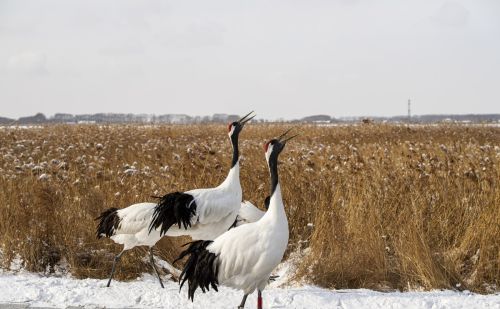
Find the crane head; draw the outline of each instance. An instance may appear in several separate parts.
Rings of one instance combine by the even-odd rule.
[[[272,139],[266,143],[264,145],[264,149],[266,157],[266,160],[269,162],[271,155],[278,156],[284,148],[288,140],[289,141],[299,135],[297,134],[289,137],[285,136],[292,130],[290,129],[286,131],[278,137],[274,139]]]
[[[231,138],[234,134],[235,135],[237,136],[241,131],[246,123],[255,117],[255,115],[248,117],[254,112],[252,111],[237,121],[228,124],[228,134]]]

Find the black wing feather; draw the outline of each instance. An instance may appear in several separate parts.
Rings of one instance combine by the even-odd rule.
[[[102,212],[100,216],[95,219],[100,221],[97,227],[96,234],[97,238],[99,239],[103,237],[109,237],[113,236],[114,232],[118,227],[121,220],[117,214],[118,208],[110,208]]]
[[[182,225],[186,229],[191,226],[192,218],[196,213],[197,206],[193,196],[189,194],[181,192],[173,192],[160,197],[157,205],[154,210],[153,217],[149,227],[149,232],[161,226],[160,235],[163,236],[173,224],[177,224],[180,230]]]
[[[179,260],[187,256],[189,257],[185,265],[179,279],[181,290],[186,280],[188,283],[188,296],[193,302],[195,290],[200,287],[204,294],[207,290],[208,292],[211,286],[217,292],[219,283],[218,278],[219,264],[217,255],[207,250],[206,247],[214,241],[206,241],[200,240],[189,243],[189,247],[181,253],[174,263]]]

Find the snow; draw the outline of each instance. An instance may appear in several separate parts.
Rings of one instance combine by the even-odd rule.
[[[79,280],[69,277],[44,276],[25,272],[2,272],[0,276],[0,304],[27,304],[31,306],[63,308],[70,306],[82,306],[86,308],[208,308],[236,308],[242,297],[241,292],[220,286],[219,292],[197,293],[193,302],[188,300],[185,287],[179,294],[178,284],[167,279],[165,283],[165,290],[161,288],[156,278],[148,274],[129,282],[113,281],[110,288],[105,288],[106,280],[92,279]],[[355,290],[328,290],[308,285],[287,287],[275,287],[278,283],[274,284],[264,291],[264,308],[437,308],[500,308],[500,294],[482,295],[466,292],[442,291],[420,292],[396,292],[386,293],[363,289]],[[246,308],[256,308],[256,297],[255,293],[247,299]]]

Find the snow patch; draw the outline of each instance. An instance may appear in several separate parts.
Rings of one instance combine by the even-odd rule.
[[[201,308],[234,308],[240,303],[242,292],[220,286],[220,292],[197,293],[193,303],[188,300],[186,287],[179,294],[179,287],[177,283],[170,281],[165,281],[165,289],[161,288],[156,278],[151,275],[145,275],[132,282],[122,282],[114,281],[109,289],[105,287],[107,280],[89,279],[79,280],[67,277],[49,277],[28,273],[0,273],[0,304],[26,304],[33,306],[64,308],[68,306],[81,306],[85,308]],[[306,285],[304,286],[282,288],[270,287],[263,292],[264,308],[406,308],[500,308],[500,294],[488,295],[481,295],[468,292],[441,291],[400,293],[400,292],[385,293],[362,289],[356,290],[337,290],[333,291]],[[256,292],[247,299],[246,308],[256,308]]]

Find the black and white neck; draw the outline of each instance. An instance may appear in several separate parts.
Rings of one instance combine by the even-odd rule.
[[[271,184],[270,199],[271,201],[278,190],[280,200],[281,199],[281,195],[279,183],[278,170],[278,157],[284,148],[287,142],[299,134],[294,135],[290,137],[285,136],[292,130],[289,129],[276,138],[271,140],[264,145],[266,160],[268,164],[270,172],[271,180]]]
[[[280,220],[286,217],[282,200],[281,190],[279,181],[278,170],[278,157],[284,146],[277,140],[271,140],[270,142],[266,143],[265,147],[266,153],[266,161],[267,161],[270,173],[271,183],[270,182],[271,189],[269,202],[269,206],[268,210],[264,216],[270,218],[274,218]]]
[[[237,123],[232,123],[234,124],[230,124],[229,132],[229,136],[231,141],[232,149],[233,147],[233,152],[231,164],[231,169],[235,167],[239,162],[239,148],[238,143],[239,137],[239,133],[241,129]]]
[[[239,139],[239,135],[243,128],[246,123],[256,116],[249,116],[254,112],[250,112],[239,120],[231,123],[228,126],[228,135],[230,139],[233,151],[230,170],[225,180],[220,186],[237,188],[240,188],[237,190],[241,191],[241,188],[239,180],[239,145],[238,141]]]
[[[239,187],[241,191],[241,188],[239,178],[239,145],[238,147],[239,134],[242,128],[242,127],[238,122],[234,122],[229,124],[228,131],[229,129],[228,135],[230,139],[233,151],[231,162],[231,167],[227,176],[223,183],[219,186],[228,187],[233,189]]]
[[[270,196],[272,197],[279,183],[278,170],[278,158],[279,152],[275,149],[271,149],[269,155],[268,161],[268,165],[270,173],[270,180],[271,178],[270,186],[271,184]],[[269,147],[273,147],[272,145]]]

